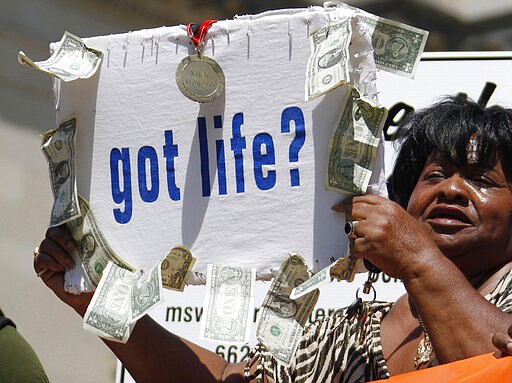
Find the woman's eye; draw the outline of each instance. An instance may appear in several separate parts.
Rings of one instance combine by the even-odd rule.
[[[491,179],[487,177],[482,175],[482,176],[475,177],[475,178],[471,180],[473,184],[474,184],[481,187],[491,187],[496,186],[496,183]]]
[[[425,174],[424,179],[427,180],[433,181],[440,180],[444,179],[445,177],[444,173],[440,171],[432,171]]]

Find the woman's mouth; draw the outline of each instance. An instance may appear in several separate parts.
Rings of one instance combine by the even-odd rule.
[[[426,221],[437,231],[447,231],[452,232],[464,228],[473,226],[473,222],[470,218],[461,208],[448,205],[438,205],[431,210],[426,217]]]

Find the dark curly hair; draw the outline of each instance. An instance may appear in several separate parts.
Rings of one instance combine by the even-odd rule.
[[[450,159],[455,165],[459,167],[467,162],[467,150],[470,139],[475,136],[477,143],[477,166],[492,167],[499,158],[508,182],[512,182],[512,109],[506,109],[498,106],[484,107],[465,97],[456,96],[445,98],[430,107],[415,112],[404,121],[402,127],[406,132],[399,142],[401,146],[395,164],[393,172],[388,181],[390,198],[399,203],[402,207],[407,208],[408,201],[423,169],[427,159],[432,152],[436,152]]]

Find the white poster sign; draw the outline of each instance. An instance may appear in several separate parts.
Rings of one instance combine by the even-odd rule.
[[[198,103],[184,96],[176,83],[176,72],[183,60],[197,55],[184,26],[168,27],[85,39],[86,45],[105,53],[100,69],[92,79],[56,83],[58,123],[77,116],[77,189],[89,202],[102,231],[114,251],[136,268],[149,269],[179,243],[189,247],[197,260],[194,271],[204,273],[208,263],[237,265],[257,268],[258,277],[268,279],[291,250],[302,254],[311,268],[318,270],[344,254],[347,239],[343,234],[344,217],[331,211],[331,206],[346,196],[324,190],[324,171],[330,132],[335,124],[347,87],[342,86],[305,103],[306,66],[311,52],[310,34],[331,23],[347,20],[352,31],[347,60],[349,79],[366,99],[376,101],[375,72],[369,33],[357,25],[360,21],[351,8],[312,7],[307,9],[278,11],[216,22],[209,29],[202,54],[215,60],[225,76],[225,92],[212,102]],[[383,155],[381,150],[373,178],[383,180]],[[338,57],[331,57],[324,65],[337,62]],[[202,73],[196,73],[198,84],[202,81]]]

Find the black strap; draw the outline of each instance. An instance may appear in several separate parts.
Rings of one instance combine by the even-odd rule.
[[[0,330],[7,326],[11,326],[16,328],[16,327],[13,321],[10,319],[4,316],[0,316]]]

